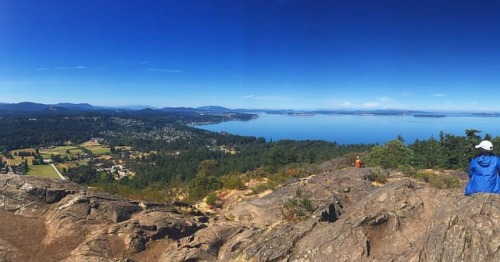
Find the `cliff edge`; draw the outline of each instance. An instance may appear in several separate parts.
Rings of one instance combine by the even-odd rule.
[[[388,182],[382,185],[374,184],[365,178],[374,170],[367,168],[347,168],[298,179],[292,179],[275,191],[251,195],[243,191],[236,200],[227,201],[209,217],[193,208],[154,204],[134,201],[103,193],[99,193],[72,183],[32,177],[0,175],[0,261],[500,261],[500,235],[497,231],[500,226],[500,194],[477,194],[469,197],[463,196],[463,189],[436,189],[422,182],[391,172]]]

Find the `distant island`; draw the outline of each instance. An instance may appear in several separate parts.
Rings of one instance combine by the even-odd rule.
[[[227,117],[231,120],[249,120],[258,117],[259,113],[272,114],[280,114],[294,116],[313,116],[318,114],[325,115],[346,115],[389,116],[407,116],[431,118],[456,117],[500,117],[500,112],[439,112],[416,110],[392,109],[358,110],[347,110],[331,109],[309,110],[281,109],[245,109],[241,108],[233,109],[220,106],[180,107],[166,107],[158,108],[146,105],[136,106],[96,106],[85,103],[68,103],[46,104],[30,102],[22,102],[20,103],[0,103],[0,115],[15,115],[28,113],[45,114],[70,114],[84,112],[136,112],[151,113],[160,112],[196,114],[223,115]]]
[[[416,114],[412,116],[416,117],[431,118],[443,118],[447,116],[443,114]]]
[[[288,113],[288,115],[293,116],[314,116],[315,114],[316,113],[306,112],[290,112],[292,113]]]

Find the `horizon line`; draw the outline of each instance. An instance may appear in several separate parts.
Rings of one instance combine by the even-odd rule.
[[[133,105],[97,105],[86,102],[69,102],[47,103],[28,101],[24,101],[20,102],[11,103],[7,102],[0,102],[0,105],[13,105],[27,103],[51,106],[55,106],[61,104],[83,105],[87,105],[98,108],[115,109],[127,109],[131,110],[154,109],[177,108],[191,108],[195,109],[211,107],[217,107],[232,110],[243,110],[266,111],[281,111],[304,112],[331,111],[353,112],[358,111],[365,112],[388,111],[404,111],[413,112],[436,113],[476,113],[495,114],[499,114],[500,110],[481,110],[447,109],[413,109],[391,108],[372,108],[368,109],[364,108],[352,108],[348,109],[344,108],[319,108],[315,109],[285,108],[232,108],[224,106],[216,105],[190,106],[162,106],[140,105],[139,104]],[[130,109],[135,108],[137,109]]]

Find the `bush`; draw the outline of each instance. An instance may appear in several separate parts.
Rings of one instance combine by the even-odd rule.
[[[381,168],[373,168],[375,169],[371,169],[370,172],[365,178],[372,182],[384,183],[388,181],[387,180],[389,176],[389,172]]]
[[[256,170],[250,171],[246,174],[251,178],[255,178],[257,179],[261,178],[265,178],[269,176],[269,172],[267,171],[263,168],[257,168]]]
[[[416,175],[416,171],[415,168],[410,165],[399,165],[398,168],[403,174],[404,175],[408,177],[414,177]]]
[[[253,189],[252,187],[252,192],[255,194],[259,194],[269,189],[270,189],[268,185],[267,186],[267,182],[266,184],[260,184],[256,185]]]
[[[277,187],[281,185],[287,181],[290,177],[282,173],[276,173],[269,175],[268,180],[269,178],[268,186],[269,188],[274,190]]]
[[[219,179],[222,184],[223,188],[230,189],[244,189],[245,187],[245,185],[242,178],[238,175],[240,174],[229,174],[229,175],[221,177]]]
[[[412,150],[407,147],[400,139],[396,139],[386,143],[385,145],[381,146],[375,146],[369,154],[365,158],[365,164],[368,166],[380,166],[383,168],[395,168],[401,165],[406,165],[410,164],[413,158],[413,154]]]
[[[206,199],[206,204],[213,207],[217,206],[217,195],[215,193],[212,193],[208,194],[208,195]]]
[[[284,205],[281,211],[283,216],[287,220],[302,220],[306,219],[311,216],[315,209],[313,204],[309,197],[305,195],[299,187],[296,192],[295,196],[287,201]]]

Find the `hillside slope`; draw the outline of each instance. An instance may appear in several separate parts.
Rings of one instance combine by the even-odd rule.
[[[376,186],[364,178],[373,171],[369,168],[348,168],[319,174],[303,179],[292,180],[277,190],[259,195],[242,195],[236,200],[227,202],[215,214],[208,217],[193,209],[180,212],[178,207],[137,202],[93,191],[72,183],[29,177],[0,175],[0,261],[122,261],[127,258],[131,261],[500,261],[500,235],[497,231],[500,226],[500,195],[482,194],[465,197],[462,189],[436,189],[415,180],[392,173],[386,185]]]

